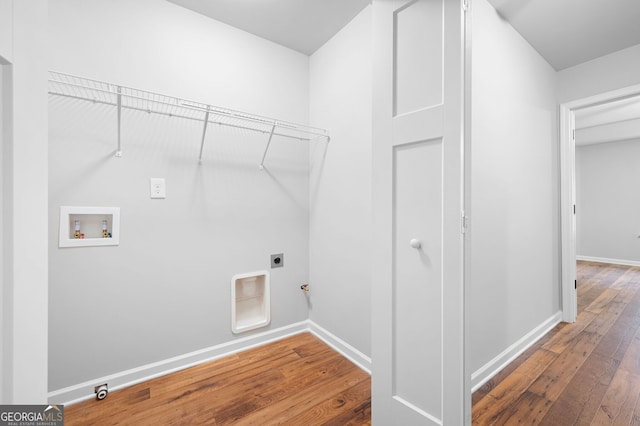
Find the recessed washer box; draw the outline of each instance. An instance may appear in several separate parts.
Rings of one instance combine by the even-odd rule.
[[[266,326],[270,323],[270,285],[269,274],[266,270],[257,272],[247,273],[234,275],[231,281],[231,294],[232,332],[235,334]]]
[[[113,246],[114,245],[119,245],[120,207],[67,206],[61,206],[60,211],[59,240],[59,247]]]

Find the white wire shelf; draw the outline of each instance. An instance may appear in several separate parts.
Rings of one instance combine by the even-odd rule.
[[[295,139],[302,141],[310,141],[319,139],[330,140],[329,132],[325,129],[317,128],[240,111],[215,106],[200,102],[183,99],[127,87],[49,70],[48,94],[55,96],[60,96],[98,104],[110,105],[117,109],[117,145],[115,154],[118,158],[122,155],[121,116],[123,110],[133,110],[203,122],[199,161],[202,161],[206,133],[209,124],[214,124],[253,131],[268,135],[268,140],[259,166],[262,170],[269,147],[274,136]]]

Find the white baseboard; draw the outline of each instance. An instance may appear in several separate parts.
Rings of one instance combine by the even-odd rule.
[[[526,350],[560,322],[562,318],[562,312],[560,311],[555,314],[540,324],[528,333],[490,361],[472,374],[471,379],[472,393],[478,389]]]
[[[109,390],[112,391],[128,387],[138,383],[171,373],[282,339],[303,332],[310,332],[340,353],[367,373],[371,374],[371,358],[314,322],[307,320],[287,326],[238,339],[218,345],[117,373],[49,392],[48,403],[69,405],[93,398],[95,386],[105,383],[109,383]],[[480,387],[561,321],[562,313],[558,312],[538,326],[471,375],[472,392]]]
[[[338,352],[369,374],[371,374],[371,358],[359,351],[355,348],[309,319],[309,326],[311,333],[326,343]]]
[[[48,393],[48,403],[69,405],[96,397],[94,391],[95,386],[107,383],[110,391],[121,389],[148,380],[220,358],[255,347],[279,340],[292,335],[310,331],[309,321],[306,320],[298,323],[237,339],[218,345],[174,357],[95,379],[53,391]]]
[[[100,384],[108,383],[110,392],[131,386],[141,382],[181,370],[279,340],[303,332],[310,332],[340,353],[362,369],[370,374],[371,368],[371,359],[336,336],[309,320],[306,320],[298,323],[237,339],[225,343],[145,365],[53,391],[48,393],[48,403],[70,405],[95,397],[94,388]]]
[[[640,261],[626,260],[617,259],[603,258],[577,255],[576,260],[596,262],[612,264],[628,266],[640,266]]]

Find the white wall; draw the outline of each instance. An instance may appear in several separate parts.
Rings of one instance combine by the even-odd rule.
[[[117,1],[86,0],[52,0],[49,17],[50,51],[48,56],[50,69],[137,88],[210,103],[216,105],[303,123],[308,120],[308,71],[308,57],[296,52],[162,0]],[[305,108],[292,107],[305,104]]]
[[[1,167],[0,176],[0,307],[2,307],[2,312],[0,315],[0,383],[5,383],[4,376],[5,365],[4,358],[5,360],[4,352],[8,349],[5,343],[5,334],[9,335],[5,330],[5,321],[4,316],[8,310],[5,304],[5,297],[4,295],[8,280],[5,277],[5,245],[8,240],[7,231],[5,230],[4,197],[5,190],[4,189],[5,175],[7,172],[4,153],[5,147],[4,123],[6,119],[4,113],[8,108],[4,105],[6,101],[6,93],[4,75],[4,66],[0,61],[0,163]],[[4,401],[3,396],[4,390],[4,386],[0,386],[0,402]]]
[[[2,355],[1,359],[2,387],[0,402],[6,404],[44,403],[47,399],[47,212],[47,151],[46,54],[46,34],[47,2],[35,0],[1,0],[0,5],[0,63],[5,64],[2,74],[3,81],[2,100],[3,107],[2,126],[2,227]]]
[[[311,148],[310,225],[310,317],[316,323],[352,345],[361,352],[370,356],[371,231],[372,219],[371,192],[372,84],[371,7],[368,7],[327,43],[312,55],[310,62],[310,116],[312,124],[326,126],[331,130],[331,143],[315,143]]]
[[[631,47],[558,72],[558,102],[563,103],[622,88],[634,85],[640,84],[640,45]]]
[[[257,170],[267,136],[210,126],[202,165],[196,164],[203,124],[124,110],[122,132],[123,158],[113,158],[116,140],[115,109],[51,96],[49,232],[50,280],[50,391],[265,331],[308,319],[308,307],[299,285],[308,281],[309,144],[275,137],[266,160],[267,171]],[[50,2],[49,25],[50,48],[48,59],[50,69],[301,123],[308,122],[308,57],[163,1],[54,0]],[[238,336],[231,334],[230,305],[230,281],[233,274],[269,269],[269,254],[284,252],[285,267],[271,270],[271,326]],[[121,234],[119,247],[58,249],[57,244],[59,207],[63,205],[121,206]],[[167,188],[166,200],[149,200],[149,177],[165,177]]]
[[[13,6],[14,0],[0,0],[0,54],[6,62],[12,59],[13,22]]]
[[[556,74],[550,65],[484,0],[473,2],[472,90],[471,207],[471,248],[469,325],[469,364],[474,373],[560,311],[558,176],[556,113]]]
[[[640,262],[640,199],[637,195],[637,188],[640,181],[640,139],[576,147],[577,237],[577,255],[588,257],[630,262]]]

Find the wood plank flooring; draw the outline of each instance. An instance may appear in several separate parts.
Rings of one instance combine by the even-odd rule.
[[[640,268],[589,262],[578,262],[578,317],[574,324],[560,324],[473,394],[472,425],[511,425],[515,424],[560,426],[571,425],[640,425]]]
[[[112,393],[103,401],[91,400],[65,408],[66,425],[188,425],[192,424],[241,425],[371,425],[371,377],[311,334],[305,333],[152,380]],[[640,268],[585,262],[578,262],[578,318],[575,324],[560,324],[473,394],[473,426],[522,424],[529,425],[640,425]]]
[[[303,333],[276,342],[145,382],[111,393],[102,401],[91,400],[65,407],[65,425],[190,425],[195,424],[232,425],[371,425],[371,409],[370,376],[310,333]]]

